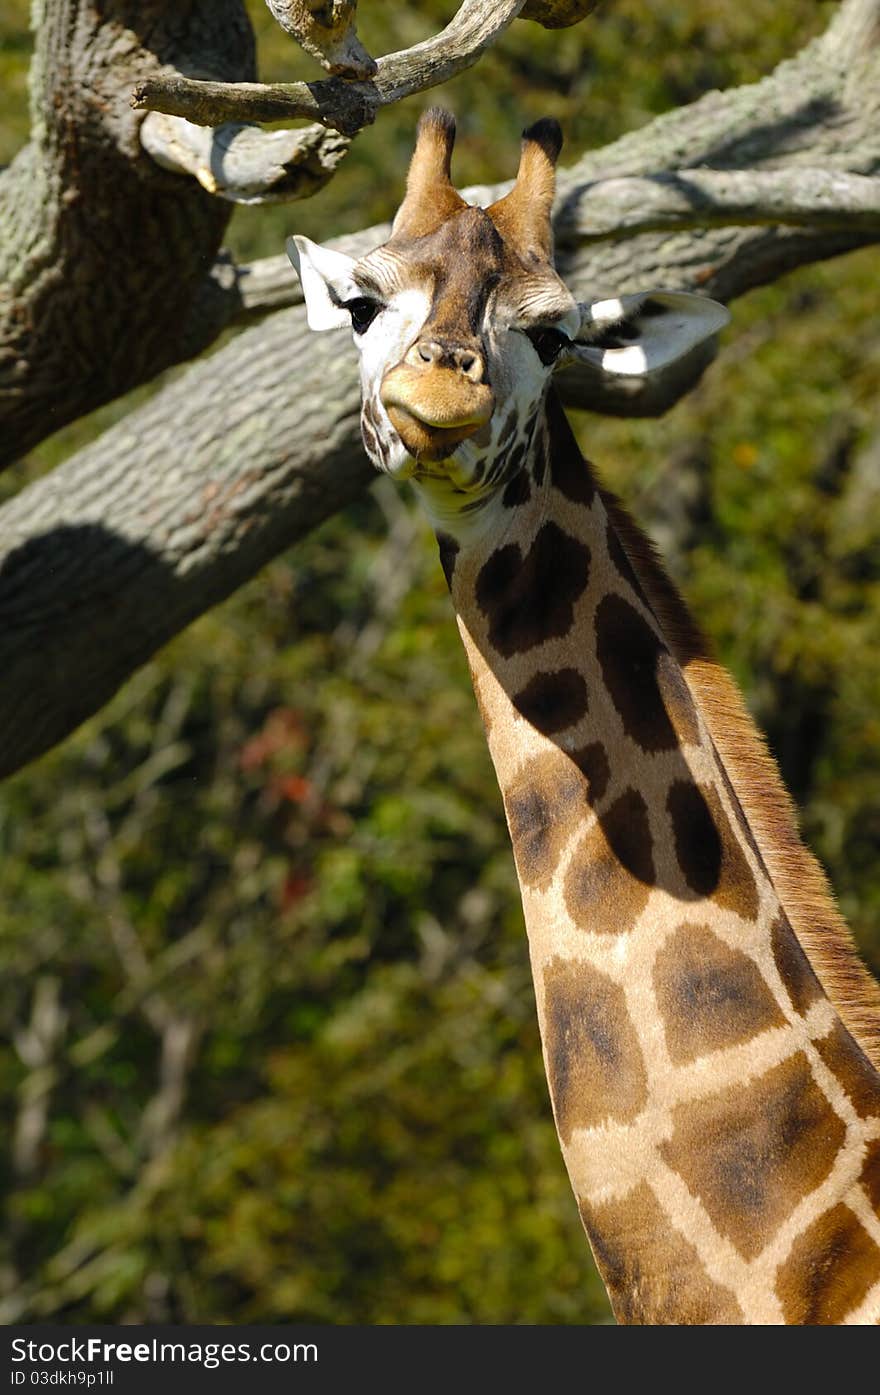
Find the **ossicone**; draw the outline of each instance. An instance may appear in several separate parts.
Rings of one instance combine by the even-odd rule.
[[[424,112],[418,123],[415,148],[409,167],[405,197],[394,220],[392,231],[393,236],[418,237],[433,231],[453,214],[466,206],[451,182],[451,162],[456,130],[455,118],[448,110],[433,106]]]
[[[516,179],[510,192],[487,210],[504,239],[518,249],[525,260],[552,259],[553,246],[551,216],[555,190],[555,168],[563,143],[561,127],[554,118],[546,116],[523,131],[520,161]]]

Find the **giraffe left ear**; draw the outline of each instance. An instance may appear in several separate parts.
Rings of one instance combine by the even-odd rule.
[[[661,371],[677,360],[684,358],[701,344],[715,336],[730,320],[726,307],[713,300],[692,293],[648,292],[581,305],[581,325],[568,356],[588,362],[607,374],[644,378]]]
[[[362,295],[351,275],[356,262],[346,255],[312,242],[303,235],[287,238],[286,249],[289,258],[300,279],[306,306],[309,327],[314,330],[326,330],[350,325],[351,321],[345,303]]]

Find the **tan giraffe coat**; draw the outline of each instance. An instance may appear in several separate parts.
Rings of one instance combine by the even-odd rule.
[[[440,545],[511,830],[526,918],[548,1077],[565,1159],[593,1250],[619,1320],[631,1322],[833,1323],[875,1321],[880,1313],[880,1078],[825,995],[792,929],[701,712],[663,635],[643,585],[557,404],[550,402],[548,429],[537,436],[528,499],[518,501],[508,532],[469,549]]]

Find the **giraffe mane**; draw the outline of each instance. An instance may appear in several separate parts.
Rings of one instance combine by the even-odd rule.
[[[835,905],[826,875],[798,833],[796,811],[764,739],[751,718],[733,678],[715,661],[708,643],[660,561],[654,545],[612,493],[600,489],[609,517],[655,613],[706,725],[760,849],[775,888],[797,938],[828,997],[851,1034],[875,1068],[880,1069],[880,986],[861,961],[850,931]]]

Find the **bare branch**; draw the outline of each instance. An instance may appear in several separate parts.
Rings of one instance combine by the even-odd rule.
[[[305,51],[317,59],[327,71],[334,75],[350,79],[368,79],[377,72],[377,64],[358,39],[355,28],[356,0],[278,0],[266,0],[267,6],[282,28],[295,37]]]
[[[687,169],[638,177],[612,178],[583,186],[576,201],[568,203],[561,231],[566,236],[576,235],[583,240],[631,237],[644,232],[712,226],[778,225],[824,227],[870,233],[880,231],[880,179],[834,170],[797,166],[767,170],[729,170]]]
[[[835,58],[843,64],[853,63],[858,66],[860,60],[880,43],[880,0],[842,0],[820,42],[829,58]]]
[[[50,1095],[57,1082],[57,1071],[52,1064],[56,1049],[67,1022],[67,1015],[61,1003],[61,980],[54,976],[41,974],[34,987],[30,1023],[13,1037],[16,1050],[29,1071],[19,1090],[19,1105],[13,1131],[12,1154],[13,1169],[18,1178],[26,1179],[34,1172],[47,1127]]]
[[[240,298],[240,308],[234,319],[238,322],[243,322],[263,315],[268,312],[303,302],[301,286],[286,255],[262,258],[237,268],[237,287]]]
[[[337,78],[309,84],[224,83],[176,76],[140,81],[133,90],[132,105],[136,110],[146,109],[184,117],[196,124],[209,126],[232,122],[272,122],[277,120],[310,119],[346,135],[353,135],[373,121],[380,105],[374,86],[363,83],[347,83]]]
[[[318,125],[291,131],[265,131],[254,125],[227,123],[216,128],[195,125],[183,118],[150,111],[140,126],[140,139],[145,150],[164,168],[194,177],[210,193],[236,203],[253,204],[288,201],[309,197],[329,181],[350,146],[349,138]]]
[[[350,136],[373,122],[380,107],[443,83],[473,64],[510,24],[522,8],[524,0],[464,0],[457,14],[443,32],[409,49],[386,55],[378,60],[376,77],[370,82],[347,82],[337,77],[313,83],[274,84],[209,82],[180,76],[149,78],[135,86],[131,106],[184,117],[197,125],[216,126],[228,121],[273,121],[281,119],[307,118]]]
[[[161,1050],[156,1091],[144,1109],[138,1132],[138,1146],[147,1156],[153,1158],[161,1156],[171,1145],[184,1104],[189,1073],[194,1061],[201,1033],[201,1027],[192,1016],[171,1015],[165,1023],[160,1037]]]

